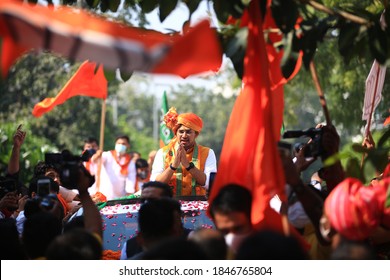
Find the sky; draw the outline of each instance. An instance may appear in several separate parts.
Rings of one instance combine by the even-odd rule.
[[[156,9],[145,16],[151,24],[146,27],[152,29],[165,33],[169,32],[173,30],[180,31],[184,22],[188,19],[189,12],[185,4],[179,3],[176,9],[161,23],[159,18],[158,9]],[[180,77],[172,75],[157,75],[141,74],[152,76],[156,88],[156,92],[161,92],[165,90],[169,91],[170,88],[180,84],[192,84],[208,88],[212,90],[216,87],[216,82],[212,79],[207,81],[201,77],[209,76],[208,77],[216,75],[213,73],[203,73],[199,75],[193,75],[184,79]],[[191,18],[191,26],[206,18],[210,20],[210,25],[214,27],[218,26],[218,22],[211,3],[205,0],[204,0],[201,1],[197,10],[193,14]],[[226,96],[233,94],[227,89],[221,89]],[[225,57],[223,67],[229,67],[225,65],[227,62]]]

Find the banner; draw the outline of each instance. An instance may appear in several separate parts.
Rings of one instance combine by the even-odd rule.
[[[168,128],[163,120],[164,120],[164,115],[168,112],[168,108],[169,108],[167,99],[166,92],[164,91],[162,99],[161,107],[160,124],[160,147],[162,147],[168,144],[173,137],[174,136],[172,131]]]

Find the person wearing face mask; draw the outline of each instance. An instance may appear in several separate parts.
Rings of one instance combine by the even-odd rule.
[[[164,121],[169,129],[173,131],[175,136],[167,145],[157,151],[152,168],[151,180],[159,181],[170,185],[175,196],[195,196],[205,195],[208,189],[210,173],[217,171],[217,167],[215,154],[213,150],[207,147],[197,144],[196,139],[199,135],[203,126],[203,122],[201,118],[193,113],[188,113],[178,114],[173,106],[164,117]]]
[[[225,240],[227,245],[230,250],[229,258],[233,258],[243,241],[254,232],[254,231],[251,221],[251,215],[252,195],[247,189],[242,186],[235,184],[227,184],[219,192],[210,205],[210,213],[217,230],[224,234]]]
[[[150,181],[150,176],[149,165],[147,161],[147,160],[140,158],[135,161],[137,175],[136,178],[135,191],[136,193],[141,191],[143,185],[148,182]]]
[[[115,149],[110,151],[104,151],[99,150],[93,155],[92,160],[97,167],[97,165],[100,158],[102,161],[102,167],[100,173],[100,183],[99,190],[95,190],[104,194],[107,200],[111,200],[132,194],[135,192],[136,175],[136,169],[135,162],[131,158],[130,154],[127,153],[130,147],[130,141],[128,136],[123,135],[116,138],[115,145]]]

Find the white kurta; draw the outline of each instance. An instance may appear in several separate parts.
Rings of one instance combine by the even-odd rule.
[[[216,157],[214,151],[210,149],[205,163],[205,167],[204,172],[206,175],[206,183],[203,187],[207,190],[209,187],[210,172],[217,172],[217,166]],[[152,169],[150,180],[151,181],[155,181],[158,174],[160,174],[165,170],[164,165],[165,161],[163,157],[163,149],[159,149],[156,154]]]
[[[121,168],[109,150],[102,153],[102,165],[100,177],[100,186],[99,191],[105,195],[108,201],[110,200],[118,198],[134,193],[135,189],[136,177],[136,167],[134,162],[130,161],[128,168],[128,174],[129,175],[125,176],[120,173]],[[92,195],[96,193],[96,183],[90,188],[89,193]],[[96,175],[97,164],[93,164],[91,168]],[[122,158],[121,165],[126,161]]]

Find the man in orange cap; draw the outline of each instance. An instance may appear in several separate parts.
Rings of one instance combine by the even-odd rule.
[[[169,144],[158,150],[152,168],[151,181],[158,181],[166,183],[170,185],[175,196],[205,195],[209,184],[210,173],[217,171],[215,154],[212,149],[199,145],[195,141],[202,129],[203,125],[202,119],[194,113],[177,114],[176,109],[172,107],[164,117],[164,121],[168,127],[174,132],[175,136]]]

